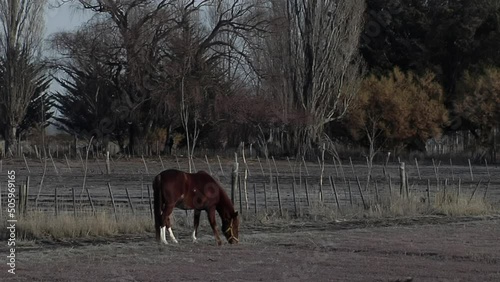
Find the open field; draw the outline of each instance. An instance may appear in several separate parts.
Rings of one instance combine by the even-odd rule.
[[[241,185],[235,196],[235,207],[243,213],[239,245],[216,246],[205,216],[202,216],[199,243],[190,242],[192,215],[176,209],[173,229],[180,244],[161,247],[154,240],[148,193],[153,177],[165,167],[187,169],[186,159],[165,158],[161,159],[145,159],[148,173],[142,159],[111,161],[111,174],[106,174],[104,160],[89,159],[84,192],[81,196],[84,177],[82,161],[76,160],[55,160],[56,169],[49,158],[44,176],[44,165],[40,160],[28,159],[29,174],[24,160],[3,160],[1,169],[2,213],[5,206],[6,170],[16,170],[16,183],[21,186],[30,175],[28,215],[44,216],[45,223],[60,221],[54,228],[67,228],[73,216],[100,219],[107,229],[115,221],[108,184],[112,187],[119,224],[143,225],[120,232],[103,231],[103,236],[86,236],[79,233],[68,236],[51,234],[34,235],[18,234],[22,240],[17,248],[16,276],[7,276],[6,267],[2,268],[0,280],[17,281],[64,281],[68,280],[97,281],[305,281],[316,279],[320,281],[406,281],[411,278],[417,281],[500,281],[500,215],[500,167],[472,166],[472,177],[468,166],[420,163],[418,172],[414,163],[407,165],[409,190],[412,201],[399,198],[399,164],[391,161],[386,167],[379,165],[374,167],[372,184],[366,188],[366,163],[354,163],[352,168],[348,160],[342,166],[330,162],[325,165],[322,190],[320,186],[321,169],[318,163],[282,161],[248,160],[247,198],[244,189],[244,164],[240,161]],[[196,169],[211,171],[229,194],[232,160],[221,160],[221,166],[216,158],[209,159],[210,169],[205,160],[196,160]],[[429,195],[431,202],[439,202],[445,193],[449,197],[458,193],[459,181],[461,195],[458,215],[430,208],[406,213],[415,202],[426,207]],[[396,200],[403,212],[377,213],[377,206]],[[92,217],[87,188],[98,213],[107,212],[108,218]],[[284,215],[280,217],[276,176],[280,187],[280,198]],[[334,180],[339,202],[338,207],[328,176]],[[474,210],[475,200],[492,208]],[[361,193],[370,207],[369,211],[363,208]],[[58,217],[55,216],[55,188],[57,192]],[[132,212],[136,214],[135,221],[131,220]],[[430,181],[430,193],[425,192]],[[73,202],[72,189],[76,192]],[[125,191],[130,193],[130,202]]]
[[[175,231],[180,244],[161,247],[154,242],[153,235],[127,235],[111,238],[77,239],[73,240],[28,242],[18,249],[17,273],[15,277],[7,274],[4,266],[0,276],[2,281],[407,281],[411,278],[415,281],[500,281],[500,217],[493,217],[452,219],[448,218],[425,217],[421,218],[382,221],[332,222],[321,224],[312,222],[307,224],[292,222],[288,224],[278,223],[258,225],[248,224],[243,227],[240,244],[216,247],[208,227],[202,228],[198,244],[191,243],[189,229],[179,228]]]

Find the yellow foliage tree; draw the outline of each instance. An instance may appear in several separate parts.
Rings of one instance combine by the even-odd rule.
[[[348,125],[352,135],[358,141],[365,141],[369,146],[369,159],[371,164],[377,152],[383,147],[401,145],[416,139],[424,142],[430,138],[440,136],[443,127],[448,121],[448,113],[445,107],[442,86],[437,82],[434,74],[428,73],[420,77],[410,72],[406,74],[397,68],[387,76],[379,77],[372,75],[364,80],[357,100],[349,115]]]
[[[496,159],[495,145],[494,130],[500,126],[500,69],[496,68],[486,68],[482,74],[472,75],[469,73],[465,73],[461,84],[460,91],[462,98],[456,105],[456,112],[469,121],[479,130],[479,140],[482,145],[491,149],[490,151],[492,159]]]

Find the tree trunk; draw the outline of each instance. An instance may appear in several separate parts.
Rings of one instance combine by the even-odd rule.
[[[9,152],[9,148],[10,149],[14,155],[15,154],[17,153],[16,146],[16,140],[17,126],[6,124],[5,131],[4,130],[5,146],[5,154],[6,156]]]
[[[139,139],[140,134],[140,130],[138,126],[135,122],[132,122],[129,127],[129,142],[128,146],[129,150],[128,151],[133,155],[140,155],[141,153],[140,147],[141,143]]]
[[[496,126],[493,130],[493,144],[492,159],[492,163],[496,163],[497,157],[497,128]]]
[[[165,142],[163,146],[162,153],[162,155],[171,155],[172,148],[173,144],[173,137],[171,136],[172,132],[172,125],[167,126],[167,130]]]

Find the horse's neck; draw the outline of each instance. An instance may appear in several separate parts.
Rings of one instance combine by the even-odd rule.
[[[233,212],[234,214],[234,209],[232,204],[229,198],[222,189],[221,192],[219,203],[217,204],[216,208],[221,218],[224,217],[230,217]]]

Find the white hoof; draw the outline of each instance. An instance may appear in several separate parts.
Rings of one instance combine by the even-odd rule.
[[[175,237],[173,233],[171,228],[168,228],[169,235],[173,242],[177,244],[178,244],[178,242]]]
[[[160,228],[160,235],[161,243],[165,245],[168,245],[168,243],[166,239],[166,227],[164,226]]]

